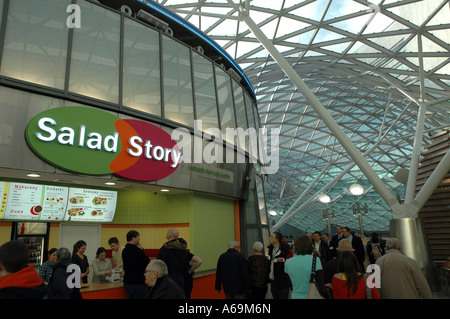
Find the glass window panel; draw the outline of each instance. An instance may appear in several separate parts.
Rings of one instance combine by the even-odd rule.
[[[254,118],[253,113],[253,104],[251,98],[245,93],[244,95],[246,108],[248,124],[248,127],[252,127],[255,128]]]
[[[202,127],[203,131],[209,128],[218,128],[218,119],[216,95],[214,80],[213,63],[194,51],[193,54],[193,64],[194,76],[195,98],[197,119],[202,121]]]
[[[82,14],[81,23],[81,28],[74,28],[73,45],[70,72],[69,91],[102,100],[118,103],[119,93],[119,69],[120,47],[120,15],[97,5],[82,1],[77,4],[80,5]]]
[[[257,175],[255,175],[256,186],[257,188],[258,203],[259,213],[262,226],[263,225],[267,225],[268,223],[264,194],[263,182],[261,177]]]
[[[244,135],[241,134],[238,139],[238,147],[243,150],[248,151],[249,149],[248,144],[249,146],[249,133],[251,132],[245,131],[248,129],[246,111],[244,101],[244,96],[242,87],[236,82],[232,80],[234,98],[236,115],[238,129],[239,128],[248,133]]]
[[[164,114],[167,119],[193,127],[194,123],[193,101],[191,75],[190,51],[188,47],[166,36],[163,36],[163,56],[164,90]]]
[[[10,1],[1,70],[2,75],[55,88],[63,89],[64,85],[69,31],[66,25],[67,14],[66,9],[71,0],[57,1],[49,5],[48,1],[40,0],[32,1]],[[4,1],[0,1],[0,20]]]
[[[123,105],[148,113],[161,116],[160,76],[159,33],[141,24],[125,18],[124,37],[124,53],[123,86]]]
[[[223,139],[231,143],[235,144],[235,138],[231,138],[227,133],[226,129],[229,128],[236,129],[236,122],[235,118],[233,101],[231,83],[231,77],[223,70],[217,66],[215,68],[216,72],[216,76],[218,97],[221,128],[224,135]]]
[[[262,227],[262,232],[263,244],[265,248],[265,252],[266,256],[268,253],[268,249],[267,247],[270,243],[269,244],[270,233],[269,228],[265,227]]]
[[[255,124],[255,128],[258,130],[260,127],[260,121],[258,113],[256,104],[252,103],[254,118]]]
[[[253,113],[253,103],[251,98],[245,93],[244,96],[245,103],[247,115],[248,124],[249,128],[256,128],[255,125],[255,119]],[[255,131],[256,137],[250,139],[249,144],[250,149],[249,152],[252,158],[251,161],[255,163],[258,156],[258,147],[257,143],[258,139],[258,131]]]
[[[256,210],[257,210],[255,202],[255,194],[253,189],[249,189],[248,199],[245,203],[245,220],[246,224],[255,224],[257,223],[256,216]]]

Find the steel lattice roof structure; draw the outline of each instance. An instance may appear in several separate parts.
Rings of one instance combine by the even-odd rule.
[[[241,66],[255,90],[262,128],[279,130],[279,169],[276,174],[268,175],[265,186],[266,208],[278,214],[270,217],[271,226],[278,228],[283,222],[304,232],[323,230],[327,224],[323,217],[324,208],[333,213],[335,218],[331,223],[350,227],[358,232],[359,222],[353,214],[352,205],[357,201],[367,204],[368,215],[363,217],[365,231],[386,231],[393,214],[389,206],[321,118],[311,104],[297,88],[244,20],[243,15],[248,16],[299,76],[366,160],[392,194],[403,202],[406,184],[394,176],[401,168],[409,169],[413,152],[420,107],[425,113],[423,132],[418,138],[422,151],[428,137],[450,128],[450,0],[405,0],[399,1],[327,0],[160,0],[156,2],[187,20],[220,45]],[[350,195],[349,188],[354,182],[364,186],[364,194],[359,196]],[[329,194],[331,200],[327,205],[316,198],[323,193]]]

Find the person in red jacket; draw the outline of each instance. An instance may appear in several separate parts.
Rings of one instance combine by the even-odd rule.
[[[367,296],[366,280],[362,273],[359,272],[359,264],[357,259],[353,253],[349,251],[342,251],[338,256],[338,273],[333,276],[332,283],[333,299],[380,299],[380,295],[375,287],[370,288],[370,292],[371,296]]]
[[[43,280],[39,275],[33,265],[27,266],[28,264],[29,255],[28,248],[24,242],[15,240],[3,244],[0,248],[0,299],[41,299],[47,297],[47,288]]]

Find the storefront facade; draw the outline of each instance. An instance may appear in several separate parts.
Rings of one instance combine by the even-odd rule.
[[[117,203],[113,221],[106,223],[92,223],[99,227],[99,245],[108,248],[107,239],[116,235],[125,245],[125,233],[134,227],[140,232],[143,246],[150,249],[159,249],[165,240],[165,233],[169,227],[179,227],[181,236],[187,239],[190,249],[204,260],[203,270],[214,270],[219,255],[227,249],[227,241],[240,239],[243,254],[250,255],[254,240],[268,242],[269,228],[264,199],[263,178],[259,171],[259,162],[250,159],[258,157],[257,151],[233,138],[227,140],[228,145],[216,143],[211,130],[242,129],[259,129],[259,118],[253,91],[241,71],[224,53],[209,46],[204,49],[179,40],[175,34],[149,24],[131,10],[118,10],[97,2],[80,0],[75,2],[71,0],[44,0],[20,1],[0,0],[0,149],[0,181],[117,191]],[[111,173],[100,172],[87,174],[51,161],[39,152],[26,137],[27,128],[34,119],[55,109],[73,110],[73,107],[89,108],[124,121],[134,120],[150,124],[169,136],[176,130],[189,133],[190,144],[184,141],[183,159],[170,174],[162,178],[141,180]],[[88,136],[81,142],[80,124],[68,114],[63,115],[65,128],[70,127],[78,134],[71,146],[74,150],[71,156],[77,156],[80,145],[88,142]],[[51,221],[48,247],[60,247],[62,222]],[[2,219],[0,223],[0,244],[11,239],[11,222],[26,220]],[[55,134],[71,132],[55,125]],[[52,130],[41,131],[43,137],[50,137]],[[212,52],[209,56],[217,56],[218,64],[208,57],[207,51]],[[83,154],[78,160],[92,165]],[[28,176],[29,172],[39,174],[37,180]],[[235,161],[225,158],[231,152]],[[71,137],[67,135],[60,140],[67,142]],[[221,161],[215,152],[222,150]],[[178,25],[173,32],[181,35]],[[96,120],[89,119],[90,129]],[[203,154],[200,162],[194,157]],[[58,150],[64,157],[64,147]],[[237,160],[242,153],[244,160]],[[45,127],[54,127],[48,122]],[[128,1],[134,5],[139,1]],[[176,24],[169,19],[165,22]],[[160,192],[164,188],[170,192]]]

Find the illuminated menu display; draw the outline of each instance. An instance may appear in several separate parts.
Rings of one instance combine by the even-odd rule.
[[[6,206],[7,199],[7,195],[9,183],[4,182],[0,181],[0,196],[1,200],[0,209],[0,219],[3,218],[4,213]]]
[[[111,222],[113,218],[116,206],[116,191],[99,190],[75,188],[70,188],[69,193],[69,201],[67,207],[67,212],[64,219],[66,221],[88,221]]]
[[[7,220],[73,221],[98,222],[112,222],[114,215],[116,206],[117,192],[113,191],[88,189],[74,188],[59,186],[43,185],[7,182],[0,182],[0,193],[2,201],[0,208],[0,218]]]

